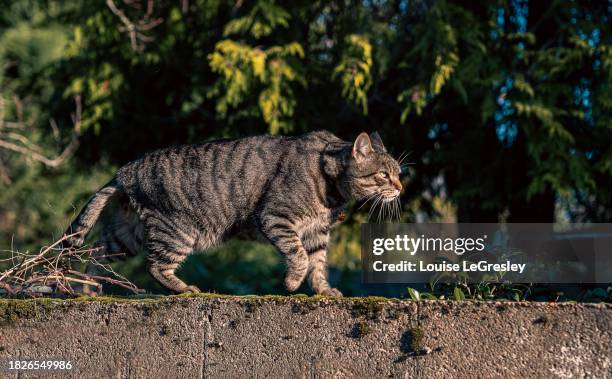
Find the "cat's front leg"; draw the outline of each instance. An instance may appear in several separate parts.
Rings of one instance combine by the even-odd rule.
[[[305,278],[308,270],[308,255],[302,244],[297,232],[288,220],[280,219],[275,216],[264,218],[262,224],[262,232],[279,250],[283,254],[287,267],[284,283],[288,291],[292,292],[298,289]]]
[[[339,297],[343,296],[339,290],[331,287],[328,281],[328,277],[327,260],[326,256],[327,254],[326,250],[322,249],[312,253],[309,256],[309,267],[308,282],[315,293],[326,296]]]
[[[305,239],[304,244],[309,253],[308,281],[311,287],[316,294],[327,296],[340,297],[344,295],[338,290],[331,287],[328,281],[327,254],[327,249],[329,241],[329,232],[313,233],[309,238]]]

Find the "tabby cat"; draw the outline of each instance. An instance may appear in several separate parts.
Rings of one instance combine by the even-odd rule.
[[[111,226],[104,228],[98,245],[103,255],[133,255],[143,248],[147,252],[149,273],[163,286],[177,293],[200,291],[196,286],[186,284],[175,275],[175,271],[191,252],[204,250],[240,233],[262,237],[276,246],[285,259],[287,267],[284,283],[289,291],[296,291],[306,277],[315,293],[330,296],[343,296],[328,284],[326,258],[331,226],[338,220],[348,199],[365,200],[377,197],[380,202],[390,202],[398,197],[402,188],[399,178],[400,166],[387,152],[378,134],[361,133],[353,143],[343,141],[327,131],[318,131],[295,137],[273,136],[260,136],[167,148],[153,152],[120,168],[113,179],[93,195],[66,233],[72,248],[82,246],[86,235],[93,227],[104,208],[111,202],[115,204]]]

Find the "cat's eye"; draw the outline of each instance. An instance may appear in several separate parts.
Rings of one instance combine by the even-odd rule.
[[[388,179],[389,178],[389,174],[386,172],[379,172],[379,176],[385,179]]]

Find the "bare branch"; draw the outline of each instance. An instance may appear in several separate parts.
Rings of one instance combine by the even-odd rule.
[[[10,295],[21,294],[36,296],[38,287],[50,287],[52,292],[61,294],[74,295],[77,291],[73,288],[73,284],[92,286],[101,289],[103,283],[119,286],[135,293],[144,292],[127,279],[117,273],[108,265],[103,264],[98,261],[99,248],[66,249],[62,247],[64,242],[79,234],[75,233],[63,237],[49,246],[43,247],[38,254],[25,253],[10,251],[11,256],[0,260],[5,262],[9,261],[13,262],[13,266],[0,274],[0,288]],[[77,263],[87,263],[92,264],[101,270],[104,274],[98,275],[91,275],[74,270],[72,266]]]
[[[13,122],[5,121],[3,117],[0,120],[0,149],[5,149],[23,155],[36,161],[40,162],[49,167],[56,168],[65,162],[78,149],[81,132],[82,107],[80,94],[74,97],[75,105],[75,112],[72,116],[72,120],[74,125],[71,140],[61,153],[54,157],[49,157],[44,154],[42,147],[37,145],[32,142],[23,134],[27,128],[23,120],[23,106],[20,100],[14,95],[13,98],[17,115],[17,121]],[[5,114],[5,100],[0,95],[0,116]],[[9,128],[20,132],[3,132],[3,129],[9,129]]]
[[[142,51],[147,43],[153,40],[151,36],[146,36],[143,32],[151,30],[163,22],[163,18],[152,18],[155,4],[153,0],[148,0],[146,6],[146,12],[140,20],[133,21],[120,9],[116,5],[113,0],[106,0],[106,3],[111,12],[117,16],[123,25],[118,28],[120,32],[126,32],[129,36],[132,49],[136,51]],[[140,4],[133,1],[128,1],[124,0],[125,3],[133,8],[140,9]]]

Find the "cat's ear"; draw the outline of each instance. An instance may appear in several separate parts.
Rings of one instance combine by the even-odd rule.
[[[358,162],[366,158],[374,151],[371,142],[370,138],[367,133],[363,132],[357,137],[354,143],[352,151],[352,155]]]
[[[374,132],[369,135],[372,145],[374,149],[380,152],[386,153],[387,151],[378,132]]]

